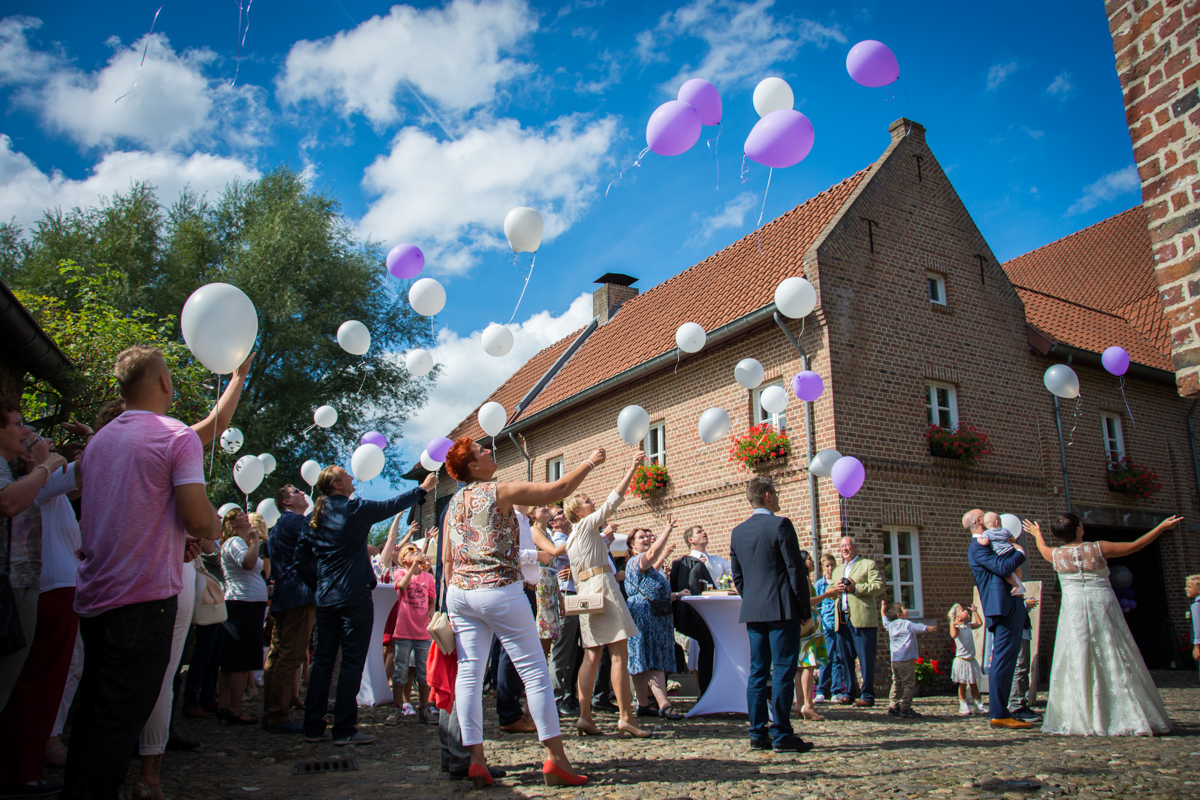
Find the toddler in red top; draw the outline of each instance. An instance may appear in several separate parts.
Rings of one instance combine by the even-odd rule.
[[[426,665],[431,639],[427,629],[435,596],[435,580],[426,569],[429,562],[420,549],[411,543],[402,550],[400,561],[404,571],[396,570],[394,583],[398,597],[392,634],[395,651],[393,679],[393,702],[395,707],[385,723],[397,725],[401,716],[417,714],[420,722],[435,721],[427,710],[428,692]],[[419,695],[418,709],[414,710],[410,701],[409,677],[410,669],[414,669]],[[410,668],[410,659],[415,662]]]

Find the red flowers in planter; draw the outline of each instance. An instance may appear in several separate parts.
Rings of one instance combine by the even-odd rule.
[[[962,460],[969,466],[973,466],[981,457],[993,453],[993,448],[986,433],[971,425],[960,423],[957,427],[929,425],[926,432],[931,455]]]
[[[1128,494],[1137,499],[1148,499],[1163,489],[1155,470],[1147,466],[1135,463],[1128,456],[1117,460],[1111,461],[1107,469],[1106,477],[1110,490]]]
[[[643,465],[636,470],[626,494],[631,494],[642,499],[646,499],[654,492],[665,487],[669,479],[668,473],[664,464],[653,463]]]
[[[729,454],[729,461],[739,463],[747,470],[759,464],[789,454],[791,448],[790,441],[786,432],[776,430],[773,425],[764,422],[749,429],[745,435],[729,437],[732,444]]]

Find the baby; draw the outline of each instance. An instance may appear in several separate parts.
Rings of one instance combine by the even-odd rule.
[[[981,520],[985,530],[983,534],[976,537],[976,541],[985,546],[990,544],[992,550],[998,555],[1006,555],[1014,549],[1013,543],[1015,539],[1003,526],[999,515],[993,512],[986,512]],[[1011,595],[1016,596],[1024,596],[1025,588],[1021,580],[1022,574],[1019,566],[1013,573],[1005,577],[1005,581],[1012,586]]]

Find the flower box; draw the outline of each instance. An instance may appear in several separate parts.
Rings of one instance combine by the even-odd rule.
[[[667,485],[669,478],[665,465],[654,463],[641,465],[635,472],[631,481],[627,494],[631,494],[642,499],[648,499]]]
[[[1110,491],[1127,494],[1137,499],[1150,499],[1163,488],[1155,470],[1147,466],[1133,462],[1127,457],[1111,462],[1106,471],[1106,481]]]
[[[993,448],[987,434],[970,425],[960,423],[957,427],[929,425],[925,433],[931,456],[961,460],[968,466],[973,466],[982,457],[993,453]]]
[[[729,437],[732,445],[729,451],[729,461],[738,463],[747,470],[766,465],[778,459],[785,459],[790,452],[791,445],[786,431],[778,431],[769,423],[763,423],[751,427],[744,435]]]

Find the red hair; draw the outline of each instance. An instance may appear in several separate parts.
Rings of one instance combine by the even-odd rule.
[[[475,460],[475,456],[472,450],[474,440],[469,437],[462,437],[455,442],[448,452],[445,461],[446,468],[451,477],[460,482],[470,482],[472,478],[469,467]]]

